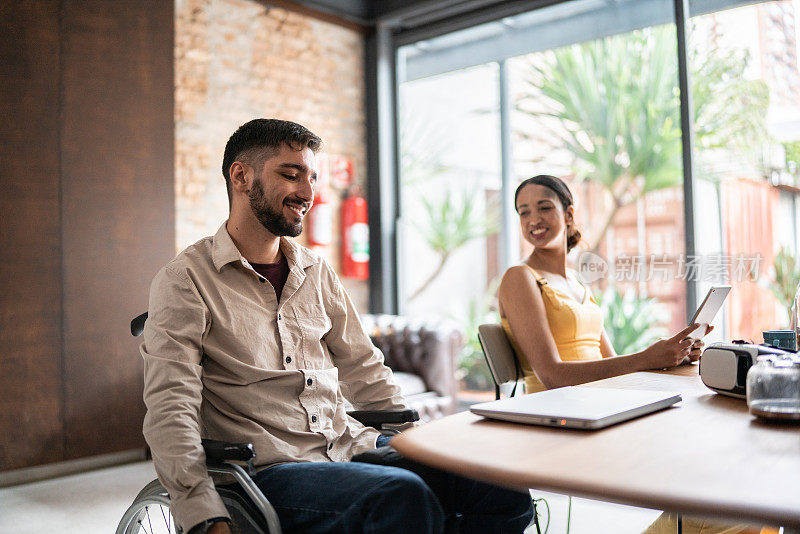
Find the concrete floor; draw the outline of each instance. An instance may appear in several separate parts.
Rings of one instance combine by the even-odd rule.
[[[537,499],[544,498],[550,506],[551,520],[548,534],[618,534],[633,534],[640,533],[660,515],[660,511],[613,504],[593,500],[577,498],[572,499],[569,530],[567,530],[567,518],[569,509],[568,496],[533,490],[532,494]],[[545,506],[537,502],[537,510],[540,515],[540,526],[544,534],[547,519]],[[525,534],[535,534],[535,528],[529,527]]]
[[[53,533],[72,534],[113,533],[119,520],[136,495],[143,486],[155,478],[155,472],[150,461],[130,464],[0,489],[0,533],[33,534]]]
[[[147,461],[0,489],[0,533],[33,534],[56,532],[63,534],[113,533],[120,518],[140,489],[156,476],[152,464]],[[615,534],[638,533],[658,516],[659,512],[581,499],[573,499],[570,534]],[[548,534],[566,533],[568,501],[566,496],[538,491],[533,491],[534,496],[548,500],[552,517]],[[542,533],[546,522],[546,510],[540,505]],[[535,533],[534,528],[528,528],[528,534]]]

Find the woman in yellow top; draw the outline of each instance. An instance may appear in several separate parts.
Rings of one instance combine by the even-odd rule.
[[[637,354],[617,355],[604,329],[601,310],[592,298],[588,289],[578,281],[574,271],[567,269],[567,254],[580,240],[580,233],[575,227],[572,195],[565,183],[554,176],[540,175],[521,182],[515,193],[515,204],[524,238],[535,247],[522,264],[508,269],[504,275],[498,292],[501,320],[523,368],[527,392],[578,384],[638,371],[677,366],[687,357],[692,361],[699,359],[703,342],[686,338],[698,325],[691,325],[668,339],[660,340]],[[743,526],[713,524],[700,519],[684,517],[683,528],[684,533],[723,534],[759,532]],[[676,516],[663,514],[647,529],[646,534],[672,533],[676,531]]]
[[[691,325],[670,338],[659,341],[638,353],[618,357],[604,329],[601,310],[592,298],[588,289],[579,282],[574,271],[567,269],[567,254],[580,240],[580,232],[575,228],[573,198],[565,182],[553,176],[539,175],[521,182],[515,193],[515,204],[524,238],[535,247],[521,265],[510,267],[504,275],[498,292],[501,321],[520,361],[525,377],[526,389],[528,393],[556,387],[579,384],[638,371],[677,366],[687,357],[693,361],[699,359],[703,343],[686,337],[697,325]]]

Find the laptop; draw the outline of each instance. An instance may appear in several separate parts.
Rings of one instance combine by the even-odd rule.
[[[679,393],[658,391],[568,386],[525,395],[472,405],[469,411],[487,418],[537,425],[584,429],[598,429],[666,408],[682,400]]]

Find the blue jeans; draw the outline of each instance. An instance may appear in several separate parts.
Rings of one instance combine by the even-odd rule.
[[[401,533],[418,534],[450,532],[479,533],[522,533],[532,518],[531,498],[528,494],[501,488],[423,466],[405,459],[391,449],[381,448],[375,450],[389,453],[377,462],[383,464],[352,462],[291,463],[275,465],[259,472],[253,479],[277,511],[283,530],[288,533]],[[388,443],[388,438],[380,436],[377,446],[382,447]]]

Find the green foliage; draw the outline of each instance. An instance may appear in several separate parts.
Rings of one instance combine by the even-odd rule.
[[[416,224],[416,228],[423,236],[428,246],[437,253],[448,256],[470,240],[493,233],[497,231],[497,222],[480,211],[475,201],[475,195],[471,192],[464,192],[458,199],[449,187],[438,202],[425,198],[421,199],[427,216],[423,223]]]
[[[555,118],[559,127],[552,132],[559,136],[576,160],[578,176],[599,182],[610,191],[616,202],[627,205],[646,192],[680,183],[680,136],[679,101],[676,89],[677,75],[674,33],[663,26],[587,42],[557,49],[543,56],[541,62],[532,62],[528,78],[529,94],[520,101],[519,109],[535,116]],[[541,100],[540,95],[546,96],[548,107],[547,111],[537,111],[528,107],[527,103]]]
[[[412,103],[403,102],[400,134],[402,151],[400,156],[401,174],[404,191],[407,196],[416,195],[423,204],[425,216],[413,224],[425,242],[439,257],[438,264],[422,284],[407,299],[412,301],[424,292],[427,288],[441,273],[452,254],[470,240],[490,235],[498,231],[499,225],[496,206],[487,206],[484,212],[478,205],[475,190],[465,191],[458,198],[448,186],[442,195],[432,194],[430,184],[451,168],[441,162],[451,140],[446,129],[430,121],[429,117],[414,110]]]
[[[788,248],[782,247],[776,256],[774,262],[774,275],[769,284],[771,291],[775,297],[787,312],[788,316],[791,317],[794,298],[800,282],[800,260],[794,256]]]
[[[442,163],[443,156],[447,149],[450,138],[447,134],[447,129],[441,125],[431,121],[429,116],[416,111],[412,102],[405,98],[402,108],[402,116],[400,122],[400,173],[403,186],[407,187],[428,183],[433,179],[448,171],[450,167]]]
[[[466,340],[458,358],[458,377],[464,380],[468,389],[483,391],[492,389],[495,384],[478,340],[478,328],[481,324],[490,323],[499,323],[500,319],[494,303],[499,281],[499,277],[490,283],[483,297],[470,299],[466,315],[461,321]]]
[[[630,289],[623,293],[619,292],[617,288],[612,286],[604,292],[598,300],[604,316],[604,327],[615,349],[618,354],[628,354],[637,352],[649,346],[660,337],[667,334],[666,329],[657,325],[666,319],[666,315],[662,305],[653,298],[640,297],[634,290]]]
[[[601,183],[614,201],[604,221],[599,221],[597,235],[592,237],[594,250],[602,240],[620,208],[634,202],[649,192],[679,185],[682,181],[680,113],[675,32],[671,25],[650,28],[573,45],[530,57],[525,95],[517,102],[517,110],[544,119],[539,126],[549,129],[574,156],[576,177]],[[712,51],[708,53],[694,53],[691,59],[696,145],[700,151],[719,148],[748,153],[766,137],[765,117],[769,101],[768,90],[763,82],[745,80],[743,74],[748,62],[746,53]]]
[[[742,50],[728,50],[714,49],[712,53],[702,53],[695,47],[691,47],[693,52],[690,58],[692,69],[692,93],[695,121],[695,154],[701,162],[696,168],[704,178],[713,179],[708,170],[702,163],[706,150],[723,149],[738,157],[749,158],[755,166],[761,165],[759,151],[769,138],[765,120],[769,104],[769,87],[761,80],[749,80],[745,78],[745,71],[750,61],[749,52]]]
[[[787,142],[783,143],[786,155],[786,161],[793,163],[796,167],[800,167],[800,140],[794,140],[796,141]]]
[[[499,227],[496,210],[490,204],[484,212],[476,204],[475,191],[463,192],[458,199],[449,187],[437,202],[424,197],[421,199],[425,209],[426,217],[414,225],[426,243],[439,257],[438,265],[425,281],[408,299],[410,301],[419,296],[440,274],[453,252],[471,240],[496,233]]]

